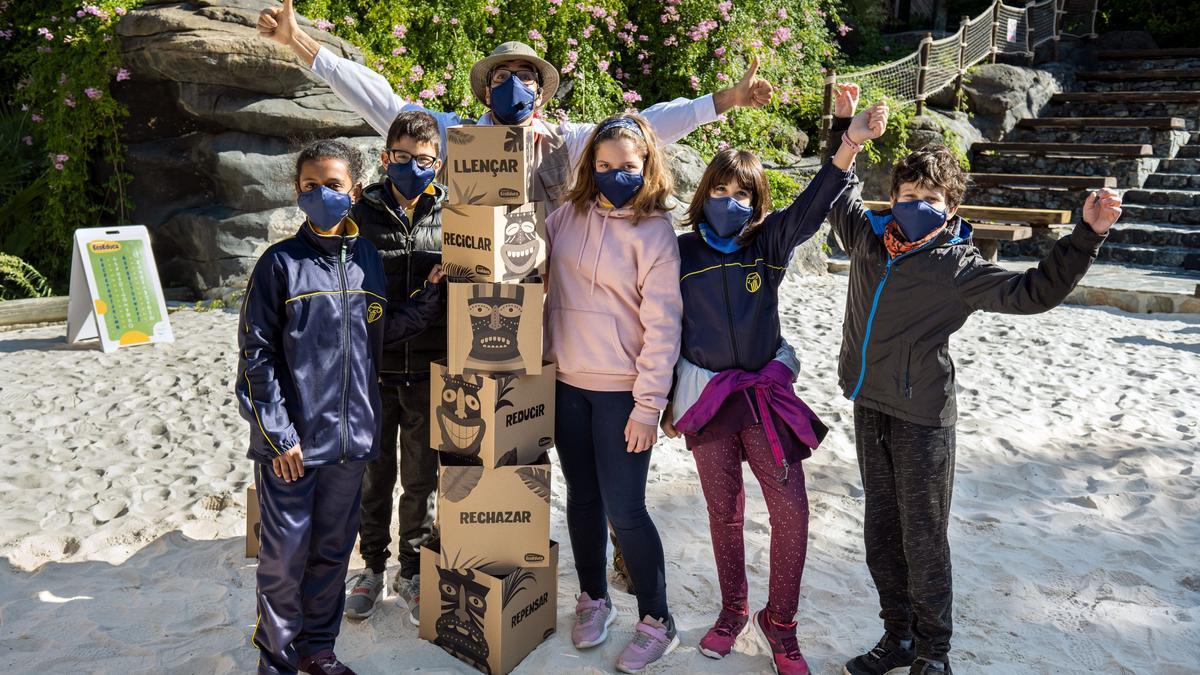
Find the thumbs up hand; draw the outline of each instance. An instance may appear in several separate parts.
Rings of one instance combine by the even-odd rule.
[[[285,46],[289,46],[294,36],[300,32],[296,20],[292,0],[283,0],[282,6],[263,9],[260,13],[257,24],[258,33],[262,36]]]

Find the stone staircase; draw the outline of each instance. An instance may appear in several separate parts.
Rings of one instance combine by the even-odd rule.
[[[1076,221],[1081,217],[1081,206],[1089,191],[1108,186],[1123,191],[1125,211],[1101,252],[1101,260],[1159,268],[1175,272],[1200,269],[1200,49],[1096,51],[1092,68],[1075,74],[1075,90],[1055,95],[1040,117],[1021,120],[1002,142],[973,145],[971,203],[1071,210]],[[1005,242],[1001,255],[1039,254],[1051,236],[1024,242]]]

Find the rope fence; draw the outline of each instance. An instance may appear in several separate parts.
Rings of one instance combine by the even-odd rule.
[[[963,75],[969,67],[990,58],[993,63],[1000,54],[1024,56],[1032,61],[1038,47],[1051,42],[1056,59],[1060,36],[1095,37],[1094,29],[1099,0],[1049,0],[1031,1],[1022,7],[1009,6],[998,0],[975,18],[962,17],[957,33],[938,40],[927,34],[916,51],[896,61],[871,68],[838,75],[833,69],[826,75],[820,143],[825,143],[831,126],[834,89],[837,81],[853,81],[863,90],[887,97],[896,105],[916,104],[918,115],[923,112],[926,98],[953,84],[957,96],[961,92]]]

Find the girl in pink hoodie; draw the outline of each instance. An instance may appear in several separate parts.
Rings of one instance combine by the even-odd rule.
[[[594,647],[605,641],[616,614],[608,597],[606,577],[607,525],[610,521],[625,557],[643,619],[616,663],[619,671],[634,673],[669,653],[679,642],[666,600],[663,548],[645,505],[645,485],[660,413],[666,405],[680,344],[682,304],[679,283],[679,252],[669,213],[671,179],[653,131],[640,116],[619,114],[598,125],[579,164],[575,185],[564,204],[546,220],[550,249],[547,308],[547,353],[558,365],[556,444],[567,487],[567,522],[581,588],[572,637],[576,648]]]

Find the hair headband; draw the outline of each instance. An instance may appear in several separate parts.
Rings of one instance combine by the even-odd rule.
[[[644,139],[644,133],[639,125],[634,119],[627,117],[618,117],[609,120],[601,125],[597,132],[597,137],[612,128],[623,128],[631,130],[638,136]]]

